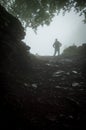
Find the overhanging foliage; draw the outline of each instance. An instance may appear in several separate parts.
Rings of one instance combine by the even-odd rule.
[[[36,29],[39,25],[43,25],[45,24],[49,25],[49,24],[52,20],[52,19],[56,13],[58,14],[62,9],[65,14],[66,11],[70,11],[72,8],[73,7],[75,11],[75,12],[79,12],[81,14],[79,15],[84,15],[84,22],[86,22],[86,0],[0,0],[1,5],[2,5],[12,14],[20,19],[20,20],[23,24],[23,25],[27,27],[28,26]]]

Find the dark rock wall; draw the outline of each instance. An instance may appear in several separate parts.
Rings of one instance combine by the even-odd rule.
[[[0,118],[1,122],[0,129],[10,128],[12,123],[15,124],[15,122],[19,124],[19,111],[18,111],[21,105],[18,104],[21,104],[17,101],[19,101],[18,96],[23,94],[21,94],[24,90],[24,83],[26,78],[29,77],[31,70],[31,68],[30,53],[26,51],[29,51],[29,47],[23,42],[22,41],[25,35],[24,29],[21,24],[19,20],[11,15],[1,6],[0,7]],[[14,127],[17,125],[12,125],[12,128],[10,129],[15,129]]]
[[[27,52],[27,48],[26,44],[22,42],[23,37],[24,39],[25,34],[24,29],[21,24],[19,20],[10,14],[1,6],[0,7],[0,66],[1,70],[0,68],[0,73],[5,73],[5,75],[9,73],[13,75],[13,72],[15,75],[15,73],[19,74],[20,72],[21,74],[25,73],[25,69],[27,68],[27,69],[29,68],[27,63],[28,63],[30,59],[29,58],[29,53]]]

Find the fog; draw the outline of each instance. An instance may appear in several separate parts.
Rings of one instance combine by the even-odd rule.
[[[42,26],[38,27],[37,31],[37,35],[31,28],[27,28],[26,32],[26,36],[25,37],[24,42],[31,47],[31,48],[30,52],[34,54],[45,55],[53,55],[54,51],[53,47],[52,46],[54,42],[54,41],[56,38],[62,43],[61,52],[61,54],[64,49],[65,48],[69,46],[74,44],[78,46],[82,44],[82,43],[86,43],[86,24],[83,23],[84,16],[83,18],[83,16],[79,16],[79,14],[74,13],[76,12],[71,11],[70,13],[66,13],[64,17],[61,12],[58,16],[56,15],[53,19],[50,25],[48,26],[44,25],[42,28]]]

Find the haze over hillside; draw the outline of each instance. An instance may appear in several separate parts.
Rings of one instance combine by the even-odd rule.
[[[61,51],[62,53],[63,49],[75,43],[76,45],[80,45],[82,43],[86,43],[86,35],[85,37],[86,31],[86,24],[85,24],[82,22],[84,18],[83,17],[82,15],[80,18],[79,14],[75,14],[72,10],[70,13],[66,13],[64,17],[61,13],[59,15],[54,18],[53,19],[53,20],[49,26],[38,27],[37,34],[31,29],[29,28],[27,29],[26,36],[24,40],[30,47],[31,45],[31,53],[35,54],[38,53],[40,55],[53,55],[53,50],[54,52],[52,45],[56,37],[59,41],[62,42],[63,46],[61,47]]]

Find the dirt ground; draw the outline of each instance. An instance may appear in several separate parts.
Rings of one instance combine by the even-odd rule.
[[[4,103],[6,107],[4,111],[4,115],[2,121],[3,120],[8,123],[6,124],[7,128],[11,129],[20,130],[30,130],[34,129],[49,130],[58,130],[67,128],[68,130],[71,129],[85,129],[86,125],[85,126],[86,118],[86,57],[62,57],[64,56],[56,57],[52,57],[46,56],[44,57],[41,56],[37,57],[38,61],[34,61],[32,65],[33,72],[31,77],[29,77],[24,81],[16,81],[18,86],[17,88],[13,87],[10,88],[8,92],[5,96],[5,101]],[[12,85],[15,86],[16,82]],[[5,104],[7,100],[8,104]],[[7,124],[12,124],[12,126],[10,125]]]

